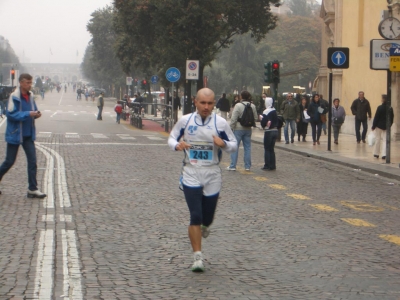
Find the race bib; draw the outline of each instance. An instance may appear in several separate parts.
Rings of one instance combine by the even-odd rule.
[[[201,142],[195,141],[197,142],[190,142],[191,147],[188,150],[189,162],[193,165],[203,166],[212,165],[213,161],[214,146],[213,142]]]

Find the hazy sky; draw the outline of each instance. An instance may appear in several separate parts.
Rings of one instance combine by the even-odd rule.
[[[90,39],[90,34],[86,31],[86,26],[91,17],[91,13],[97,9],[112,3],[112,0],[0,0],[0,35],[8,39],[10,44],[22,62],[27,62],[27,58],[31,63],[81,63],[85,49]],[[51,49],[53,55],[49,54]],[[25,61],[23,55],[25,54]]]

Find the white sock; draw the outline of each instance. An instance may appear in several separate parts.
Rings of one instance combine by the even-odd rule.
[[[202,252],[201,251],[198,251],[194,252],[194,257],[196,258],[198,256],[202,257]]]

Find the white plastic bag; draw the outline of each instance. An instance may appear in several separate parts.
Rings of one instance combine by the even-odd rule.
[[[368,135],[368,145],[372,147],[375,144],[376,140],[375,132],[374,131],[370,131]]]

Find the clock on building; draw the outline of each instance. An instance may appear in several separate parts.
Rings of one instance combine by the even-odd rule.
[[[400,22],[399,20],[395,18],[390,17],[381,21],[378,28],[379,33],[383,38],[388,39],[397,39],[400,35]]]

